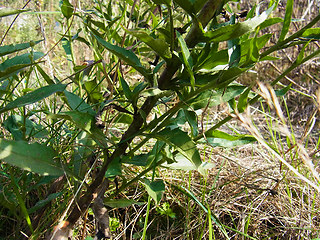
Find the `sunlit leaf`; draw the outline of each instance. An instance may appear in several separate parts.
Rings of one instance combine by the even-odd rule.
[[[172,129],[172,130],[167,128],[163,130],[156,134],[156,138],[160,139],[160,140],[165,142],[176,149],[177,150],[198,168],[201,164],[202,162],[197,147],[186,132],[184,132],[178,128]]]
[[[0,10],[0,18],[12,15],[18,14],[24,12],[31,11],[28,9],[23,9],[19,10],[7,8],[3,8],[1,9]]]
[[[280,35],[278,41],[280,42],[284,40],[289,30],[290,25],[293,11],[293,5],[294,1],[292,0],[287,0],[286,3],[286,10],[284,19],[283,24]]]
[[[266,20],[271,13],[275,7],[271,7],[260,15],[250,19],[243,22],[239,22],[233,25],[229,25],[227,26],[221,27],[216,30],[205,33],[204,36],[203,40],[207,42],[220,42],[238,38],[243,35],[252,31],[258,26]]]
[[[61,7],[61,11],[65,18],[66,17],[68,19],[73,15],[74,9],[73,5],[71,4],[70,4],[69,0],[63,0]]]
[[[24,141],[11,141],[3,139],[0,139],[0,159],[8,163],[16,166],[25,170],[34,172],[43,175],[48,175],[59,176],[64,173],[61,168],[54,160],[57,156],[54,150],[50,147],[36,143],[30,144]]]
[[[157,203],[161,200],[163,193],[165,190],[165,186],[162,180],[158,180],[151,182],[147,179],[143,179],[143,182],[148,193],[154,200]]]

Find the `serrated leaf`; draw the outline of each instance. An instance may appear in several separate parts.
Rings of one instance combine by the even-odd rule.
[[[147,179],[143,179],[143,182],[148,193],[154,200],[156,203],[157,205],[160,200],[161,200],[163,193],[165,190],[165,186],[163,182],[163,180],[158,180],[151,182]]]
[[[13,75],[18,73],[23,69],[30,66],[35,65],[34,61],[42,57],[44,54],[40,52],[34,52],[33,54],[27,53],[22,55],[16,56],[7,60],[0,64],[0,81],[2,81],[7,78]],[[31,61],[32,56],[33,57],[33,61]]]
[[[233,25],[229,25],[221,27],[216,30],[205,33],[204,36],[203,40],[206,42],[214,42],[218,43],[220,42],[238,38],[243,35],[252,31],[262,23],[266,20],[273,10],[275,6],[273,6],[267,10],[260,15],[250,19],[243,22],[239,22]]]
[[[65,84],[56,84],[54,85],[50,85],[43,87],[42,87],[27,94],[18,98],[11,102],[7,104],[4,108],[0,109],[0,113],[2,113],[12,109],[28,105],[39,101],[53,94],[53,93],[60,92],[64,91],[67,85]]]
[[[284,40],[289,30],[290,25],[292,16],[293,9],[293,5],[294,1],[292,0],[287,0],[286,3],[286,7],[285,16],[283,24],[278,42],[280,42]]]
[[[140,30],[126,30],[128,33],[134,36],[146,44],[155,52],[161,57],[165,60],[167,61],[172,57],[168,43],[162,39],[155,39],[144,31]]]
[[[18,14],[24,12],[31,11],[28,9],[21,9],[19,10],[7,8],[3,8],[1,9],[0,10],[0,18],[12,15]]]
[[[26,49],[30,47],[32,47],[37,44],[43,41],[44,40],[41,40],[37,41],[33,41],[26,43],[17,44],[13,44],[2,46],[0,46],[0,57],[12,53],[20,51]]]
[[[131,66],[138,71],[144,76],[148,79],[151,79],[151,75],[150,71],[144,68],[141,63],[137,56],[131,51],[124,48],[120,47],[116,45],[111,44],[107,42],[99,36],[93,35],[98,41],[103,46],[118,57],[129,65]]]
[[[141,205],[145,204],[142,202],[138,202],[134,200],[130,199],[110,199],[108,200],[104,200],[104,204],[108,206],[108,207],[115,208],[125,208],[135,204],[137,205]]]
[[[165,129],[156,134],[155,137],[164,142],[175,148],[177,150],[191,162],[198,168],[199,167],[200,167],[202,162],[197,148],[196,145],[191,139],[187,133],[177,128],[173,129]]]
[[[73,5],[71,4],[70,4],[69,0],[63,0],[61,7],[61,11],[65,18],[66,17],[68,19],[73,15],[74,9]]]
[[[54,150],[50,147],[36,143],[30,144],[24,141],[11,141],[3,139],[0,139],[0,159],[10,164],[18,167],[25,170],[34,172],[43,175],[48,175],[59,176],[64,173],[62,169],[54,162],[54,158],[58,156],[57,155]]]

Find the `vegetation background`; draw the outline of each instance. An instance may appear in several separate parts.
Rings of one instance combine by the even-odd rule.
[[[229,141],[223,140],[209,144],[199,142],[199,154],[208,167],[207,173],[202,175],[197,171],[188,171],[188,163],[173,170],[168,167],[161,168],[123,164],[120,174],[111,173],[104,204],[108,210],[110,229],[113,239],[312,239],[320,239],[320,230],[319,165],[319,95],[319,58],[314,58],[297,67],[284,76],[273,89],[267,84],[274,80],[294,64],[302,51],[308,56],[320,48],[317,39],[313,39],[308,46],[303,44],[281,49],[274,54],[279,60],[257,62],[254,66],[237,78],[237,86],[252,86],[247,94],[247,98],[258,92],[262,100],[253,104],[241,115],[233,112],[232,100],[197,110],[199,131],[209,129],[228,116],[234,117],[218,129],[237,138]],[[116,65],[118,59],[109,53],[102,52],[96,40],[87,44],[86,34],[98,34],[97,27],[110,2],[112,19],[105,19],[103,23],[111,29],[108,39],[114,38],[119,46],[135,49],[135,54],[144,59],[143,65],[157,58],[147,47],[140,47],[125,29],[127,24],[132,28],[148,29],[156,20],[161,26],[161,17],[169,17],[169,12],[164,6],[162,15],[154,11],[154,20],[149,7],[154,1],[69,1],[77,8],[78,16],[67,18],[61,11],[62,2],[50,0],[30,1],[0,0],[0,7],[20,9],[25,5],[30,11],[19,15],[10,28],[15,15],[1,18],[0,27],[1,46],[46,39],[33,47],[32,51],[45,53],[44,62],[21,71],[8,86],[1,84],[1,137],[7,139],[17,139],[7,120],[12,115],[23,116],[19,130],[25,141],[43,143],[54,147],[65,166],[72,162],[72,170],[77,169],[75,152],[83,151],[81,166],[78,170],[79,176],[89,176],[84,185],[93,183],[95,171],[103,165],[103,155],[88,137],[81,138],[80,126],[70,120],[73,116],[58,116],[67,104],[59,93],[29,106],[24,106],[2,113],[8,103],[44,85],[49,81],[68,83],[69,90],[84,98],[98,113],[101,102],[108,106],[105,100],[112,91],[107,83],[98,88],[75,83],[87,77],[85,81],[97,84],[107,70],[111,81],[119,77],[119,81],[113,83],[123,97],[106,115],[96,116],[111,144],[118,141],[126,129],[125,114],[117,115],[116,111],[134,110],[125,98],[129,99],[125,83],[131,88],[131,95],[141,79],[141,74],[124,64]],[[3,161],[0,170],[0,236],[6,239],[35,239],[48,238],[54,227],[70,213],[65,211],[80,194],[85,194],[80,180],[76,176],[60,178],[40,175],[11,166]],[[288,36],[297,32],[319,14],[320,1],[314,0],[296,0],[292,1],[280,1],[271,17],[284,19],[288,3],[294,3]],[[72,228],[74,239],[93,239],[99,220],[90,207]],[[249,11],[257,4],[264,12],[271,2],[241,1],[228,3],[224,8],[226,12],[217,15],[218,23],[228,22],[233,12],[239,17],[238,21],[245,21],[246,16],[239,16],[245,11]],[[262,29],[259,36],[273,33],[264,49],[277,43],[281,36],[282,22]],[[180,6],[174,5],[174,26],[182,28],[191,19]],[[145,121],[149,122],[178,103],[178,96],[168,99],[166,107],[159,105]],[[144,154],[157,150],[153,139],[149,139],[137,152]],[[98,60],[100,50],[105,63],[94,65],[91,74],[81,75],[86,67]],[[148,182],[161,179],[164,189],[158,188],[148,189]],[[192,135],[194,125],[183,122],[183,128]],[[36,123],[28,133],[27,118]],[[143,134],[129,150],[135,149],[143,139]],[[258,141],[244,141],[248,135],[255,137]],[[93,20],[89,20],[90,11],[98,12]],[[124,189],[120,189],[133,179],[137,181]],[[284,165],[284,161],[288,162],[295,171]],[[242,94],[233,100],[239,104]],[[130,9],[137,3],[137,13]],[[223,50],[227,44],[221,43],[219,47]],[[125,77],[125,82],[120,78],[117,74]],[[8,56],[2,56],[3,63]],[[313,27],[320,27],[319,22]],[[219,95],[224,96],[224,90]],[[174,149],[167,150],[174,153]]]

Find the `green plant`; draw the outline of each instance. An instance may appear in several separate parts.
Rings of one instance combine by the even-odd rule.
[[[0,74],[2,101],[0,111],[6,133],[0,141],[1,160],[25,170],[45,176],[57,177],[64,175],[59,181],[55,180],[58,186],[49,195],[39,193],[36,199],[28,199],[27,192],[19,192],[19,188],[13,188],[15,200],[11,206],[3,197],[3,207],[13,215],[17,213],[12,209],[19,205],[22,217],[27,223],[31,238],[37,238],[44,230],[37,221],[31,222],[29,210],[38,205],[42,196],[49,200],[41,206],[47,206],[52,201],[51,194],[65,194],[67,198],[63,205],[66,209],[60,220],[64,222],[56,227],[51,234],[62,237],[67,237],[80,217],[84,215],[91,203],[98,199],[107,200],[120,196],[131,184],[141,181],[149,194],[148,215],[152,198],[157,204],[165,190],[165,184],[157,172],[160,167],[199,171],[203,176],[211,165],[201,159],[198,148],[201,144],[228,147],[261,141],[260,135],[252,130],[251,135],[233,134],[217,130],[234,117],[246,122],[241,114],[261,97],[253,91],[254,87],[240,84],[237,79],[259,62],[276,60],[275,52],[297,45],[302,46],[297,59],[275,80],[267,84],[274,86],[291,71],[320,53],[319,49],[308,54],[307,47],[319,38],[320,28],[311,28],[320,20],[320,14],[293,35],[288,34],[292,11],[292,1],[288,1],[284,21],[270,17],[279,2],[273,0],[264,11],[259,12],[257,6],[251,9],[245,18],[240,20],[233,14],[229,21],[218,22],[225,6],[232,14],[232,8],[223,0],[195,1],[165,0],[143,1],[96,1],[93,11],[79,11],[67,0],[62,0],[61,9],[65,22],[65,31],[60,39],[72,72],[66,79],[51,78],[42,67],[46,54],[32,50],[40,41],[4,46],[0,48],[0,57],[27,49],[31,52],[5,59],[0,66]],[[231,114],[204,131],[199,112],[228,102]],[[227,230],[239,232],[234,228],[223,225],[216,216],[186,188],[174,186],[181,192],[197,203],[208,215],[209,223],[213,222],[225,238],[229,238]],[[90,49],[92,54],[85,65],[76,61],[75,44],[81,44]],[[269,43],[272,33],[262,34],[263,29],[282,22],[280,39],[274,44]],[[22,173],[18,170],[8,171],[9,165],[3,164],[2,173],[10,175],[11,184],[15,184],[15,177]],[[50,179],[36,175],[31,177],[36,187],[43,182],[48,183]],[[287,164],[300,178],[319,190],[318,185],[297,172],[291,165]],[[58,185],[66,181],[75,189],[69,193]],[[71,27],[76,19],[81,21],[81,27],[73,33]],[[275,151],[280,161],[287,163],[271,145],[263,144],[271,151]],[[35,219],[41,219],[44,207],[39,207],[35,214]],[[290,87],[279,90],[278,95],[284,95]],[[116,188],[110,187],[106,182],[115,182]],[[311,165],[311,170],[315,179],[319,180]],[[144,231],[145,238],[148,224],[146,219]],[[13,193],[6,190],[6,198]],[[210,227],[210,238],[215,235]],[[37,191],[48,189],[38,187]],[[31,122],[34,117],[37,123]],[[133,171],[127,166],[133,166]],[[170,214],[163,208],[165,214]]]

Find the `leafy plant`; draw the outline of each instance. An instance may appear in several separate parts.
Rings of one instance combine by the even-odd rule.
[[[263,34],[263,28],[282,22],[270,16],[277,7],[278,1],[272,1],[264,11],[250,10],[245,19],[238,19],[233,14],[229,21],[219,22],[223,8],[230,8],[227,1],[220,0],[196,1],[161,0],[153,1],[97,1],[91,11],[79,11],[67,0],[62,0],[60,9],[65,21],[66,29],[60,40],[73,72],[66,79],[52,78],[44,71],[42,63],[46,54],[33,51],[33,46],[41,41],[1,46],[0,51],[3,61],[0,66],[0,74],[2,101],[0,111],[6,131],[0,142],[0,159],[9,164],[43,176],[50,175],[59,184],[57,176],[63,176],[61,182],[67,181],[76,189],[71,193],[66,191],[59,185],[49,195],[27,200],[28,193],[13,189],[17,200],[12,204],[0,198],[2,206],[15,216],[14,207],[19,206],[32,238],[38,238],[45,229],[36,221],[32,222],[29,214],[34,214],[34,219],[41,219],[44,209],[52,200],[51,196],[66,195],[71,202],[65,201],[65,214],[60,213],[64,224],[59,224],[51,233],[57,237],[67,237],[80,217],[84,215],[91,203],[100,198],[107,204],[133,184],[140,181],[157,205],[166,187],[157,172],[162,167],[175,169],[196,170],[204,176],[211,165],[201,158],[199,146],[206,143],[212,146],[230,147],[255,142],[258,135],[246,135],[216,130],[241,113],[261,98],[252,90],[255,86],[242,84],[236,80],[259,62],[276,59],[274,53],[294,45],[302,45],[301,51],[296,60],[275,81],[268,83],[273,87],[291,71],[320,53],[319,49],[308,54],[304,49],[319,38],[319,28],[313,28],[320,18],[320,14],[293,35],[289,34],[293,1],[288,1],[279,41],[273,44],[269,41],[273,34]],[[229,104],[230,115],[205,130],[201,124],[201,113],[221,104]],[[188,190],[178,187],[179,191],[191,198],[208,213],[211,239],[212,235],[211,220],[226,239],[230,238],[226,229],[237,232],[234,228],[227,227]],[[82,44],[91,51],[92,57],[85,66],[76,60],[75,44]],[[7,172],[12,167],[2,163],[2,174],[9,174],[12,182],[20,174],[19,170]],[[164,203],[158,210],[173,219],[176,214]],[[81,21],[81,27],[72,35],[71,27],[76,18]],[[49,179],[37,176],[33,180],[36,186]],[[109,187],[102,187],[105,181],[115,182],[116,188]],[[1,11],[0,17],[22,11]],[[16,56],[9,55],[26,49],[30,52]],[[120,223],[112,221],[111,227],[114,231]],[[46,197],[47,202],[41,202],[41,197]],[[37,119],[37,123],[33,122],[32,117]],[[102,235],[100,227],[97,232]],[[135,171],[130,171],[130,165]]]

